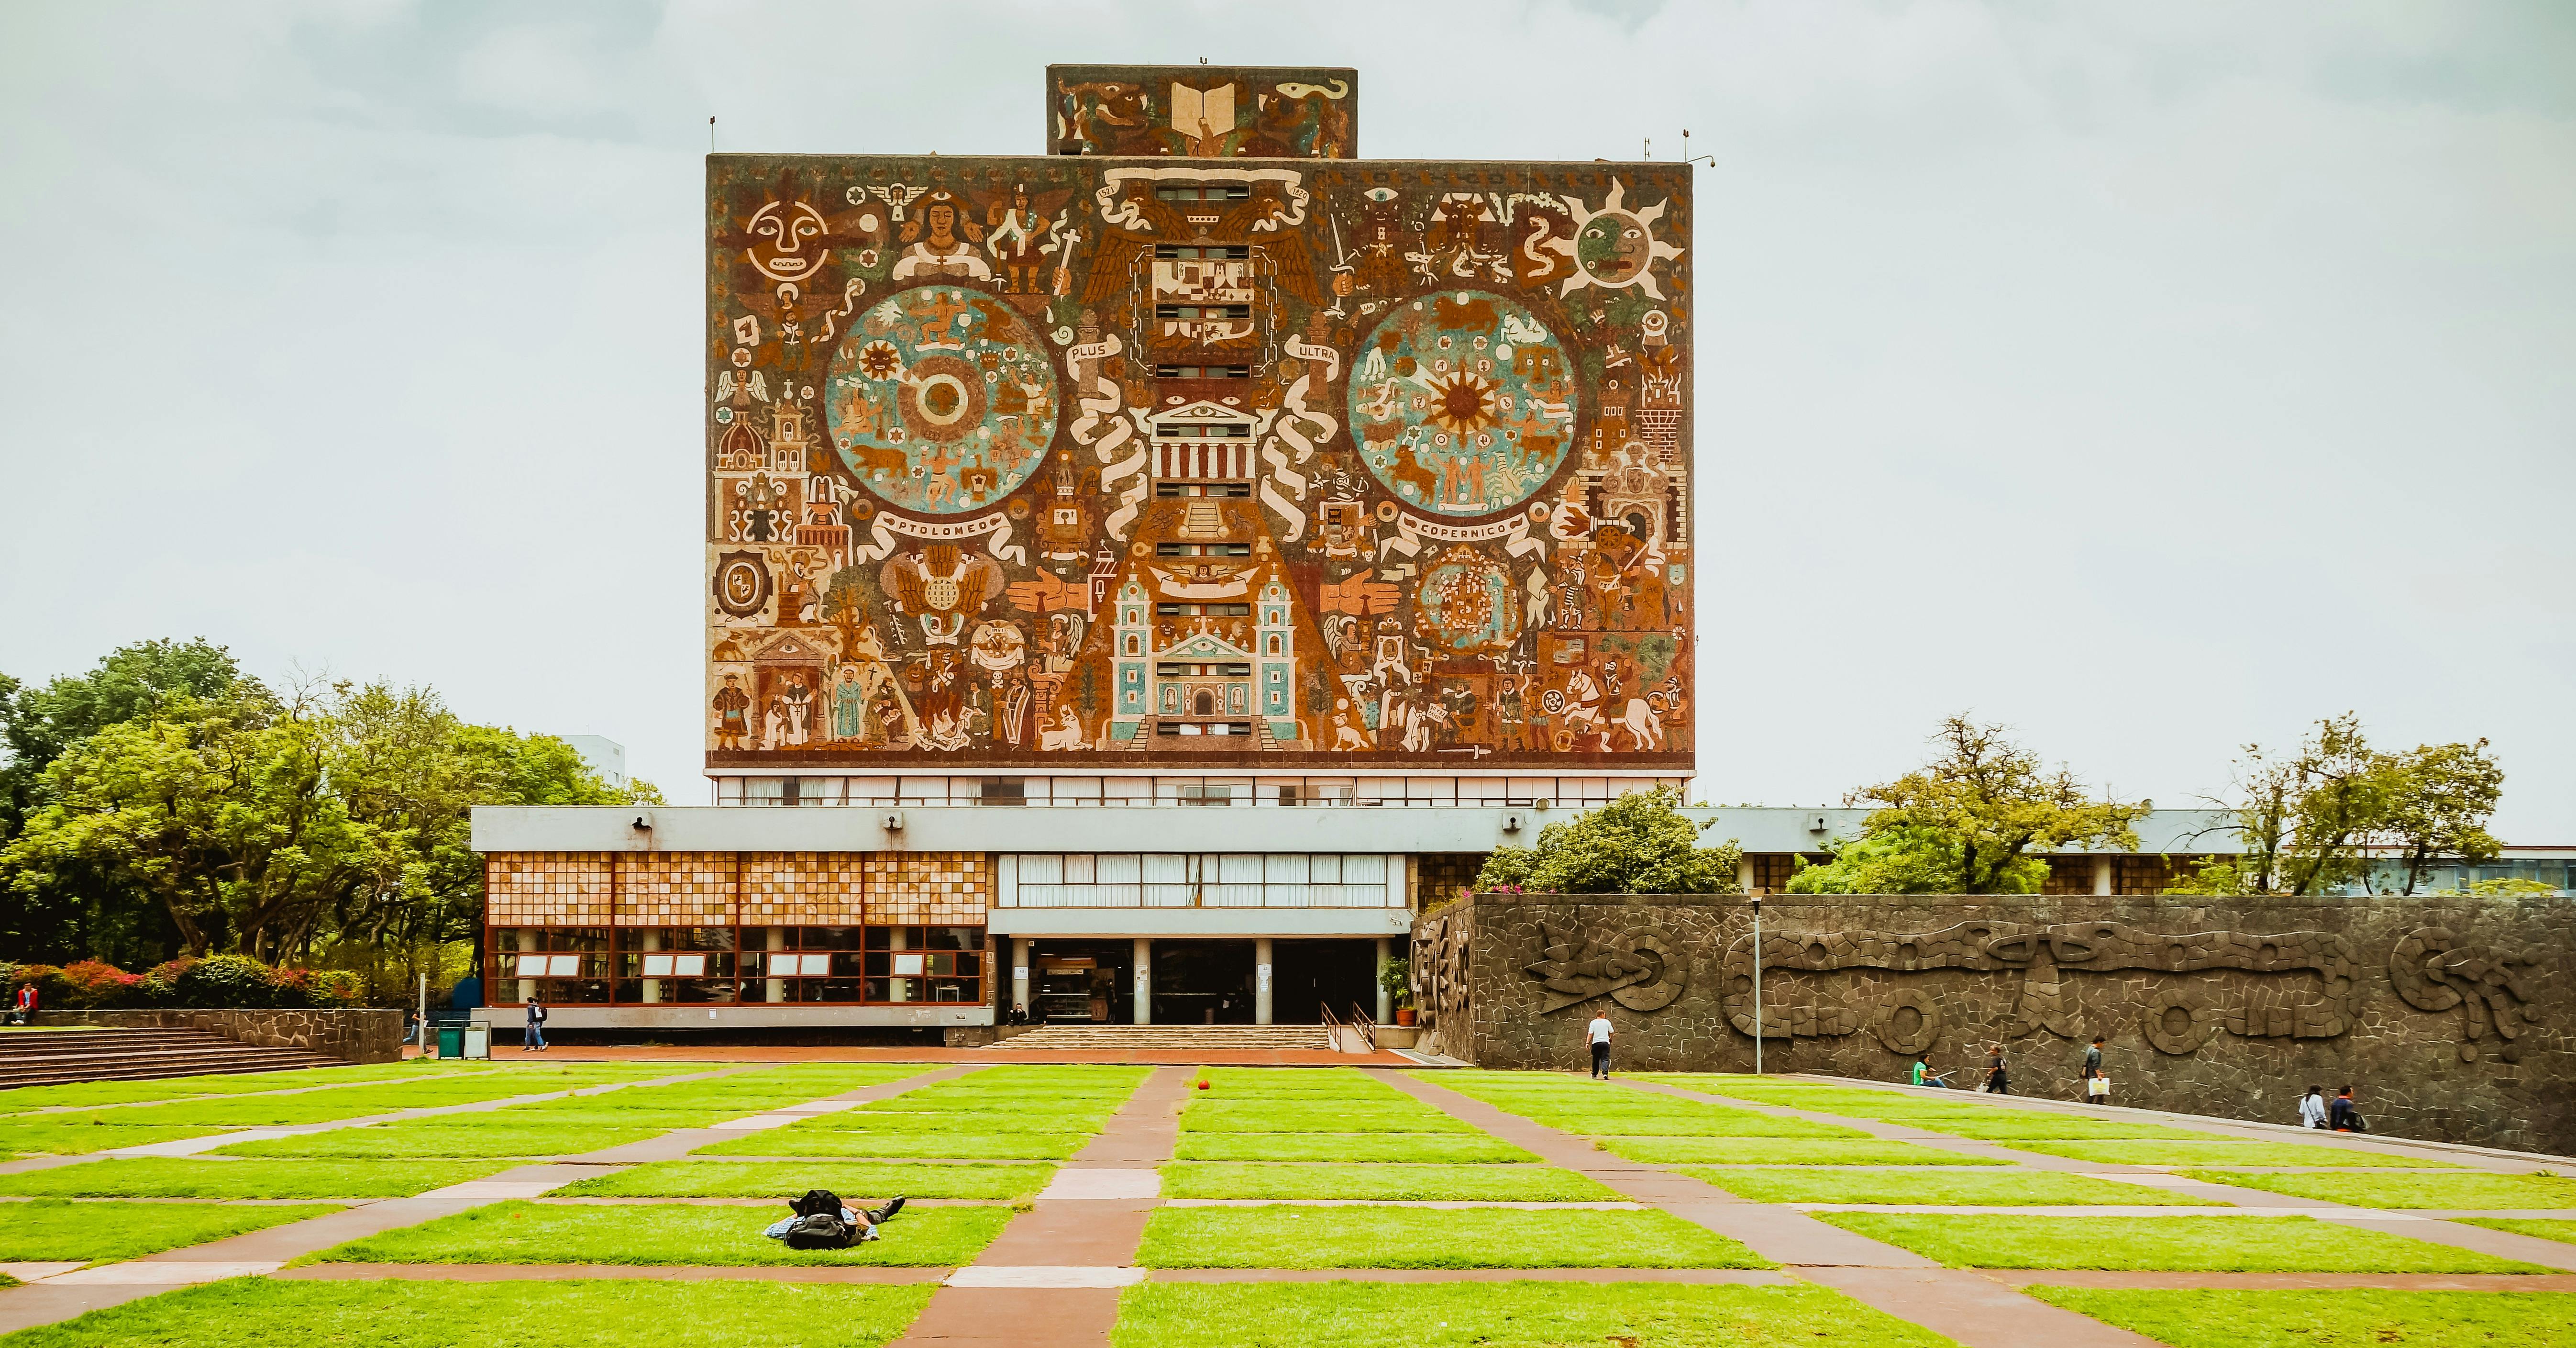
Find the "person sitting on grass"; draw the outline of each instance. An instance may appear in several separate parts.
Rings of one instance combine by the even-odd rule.
[[[781,1240],[796,1249],[836,1249],[883,1238],[880,1228],[903,1208],[907,1200],[899,1195],[878,1209],[853,1209],[830,1191],[810,1190],[802,1197],[790,1201],[791,1215],[765,1228],[763,1236]]]
[[[1949,1088],[1949,1084],[1943,1076],[1931,1071],[1925,1058],[1918,1055],[1911,1069],[1911,1084],[1919,1087],[1926,1086],[1945,1089]]]

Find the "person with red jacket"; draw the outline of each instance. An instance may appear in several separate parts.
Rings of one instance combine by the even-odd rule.
[[[38,1009],[39,997],[36,987],[31,983],[22,983],[14,999],[14,1008],[9,1014],[8,1024],[29,1025],[33,1013]]]

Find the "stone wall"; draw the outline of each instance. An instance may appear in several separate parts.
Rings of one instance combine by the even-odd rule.
[[[397,1009],[371,1008],[318,1009],[176,1008],[131,1010],[46,1011],[38,1014],[40,1024],[83,1024],[123,1028],[201,1029],[248,1046],[310,1049],[354,1064],[400,1061],[405,1013]]]
[[[1961,1085],[1980,1077],[1988,1042],[2003,1042],[2015,1092],[2075,1100],[2082,1049],[2095,1034],[2107,1035],[2106,1070],[2120,1103],[2289,1123],[2305,1085],[2352,1086],[2375,1132],[2576,1155],[2576,996],[2562,970],[2576,932],[2576,904],[2564,898],[2205,899],[2164,896],[1771,896],[1763,907],[1761,1032],[1765,1070],[1896,1079],[1919,1052]],[[1745,896],[1515,895],[1477,895],[1422,916],[1413,932],[1418,998],[1437,1049],[1491,1068],[1578,1068],[1585,1062],[1582,1027],[1599,1010],[1616,1026],[1616,1062],[1626,1069],[1751,1071],[1754,1055],[1752,912]]]

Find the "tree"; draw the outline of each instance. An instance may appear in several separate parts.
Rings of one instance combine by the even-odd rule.
[[[1846,796],[1846,804],[1877,803],[1859,839],[1838,846],[1832,863],[1800,869],[1788,887],[1794,893],[1944,893],[1985,894],[2038,892],[2048,867],[2038,855],[2074,846],[2138,847],[2134,824],[2152,809],[2152,803],[2094,799],[2067,768],[2048,771],[2037,756],[2010,743],[2007,726],[1975,724],[1963,716],[1951,716],[1932,739],[1940,752],[1931,764],[1886,783],[1860,789]]]
[[[2414,894],[2431,862],[2445,857],[2474,861],[2493,858],[2500,846],[2484,826],[2501,795],[2502,770],[2486,752],[2487,742],[2422,745],[2403,754],[2373,751],[2354,712],[2320,720],[2287,757],[2270,754],[2257,744],[2246,744],[2233,774],[2240,853],[2234,858],[2212,858],[2171,893],[2317,895],[2368,882],[2373,852],[2396,850],[2406,866],[2402,892]]]
[[[1732,841],[1716,848],[1698,846],[1699,833],[1709,825],[1694,822],[1679,812],[1680,791],[1661,786],[1649,792],[1624,794],[1612,803],[1544,827],[1534,848],[1501,848],[1491,855],[1480,870],[1476,886],[1567,893],[1717,893],[1738,891],[1742,849]]]

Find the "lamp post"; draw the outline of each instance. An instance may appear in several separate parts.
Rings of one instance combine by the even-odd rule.
[[[1756,1075],[1763,1074],[1762,934],[1761,921],[1762,897],[1757,891],[1751,898],[1753,914],[1753,984]]]

